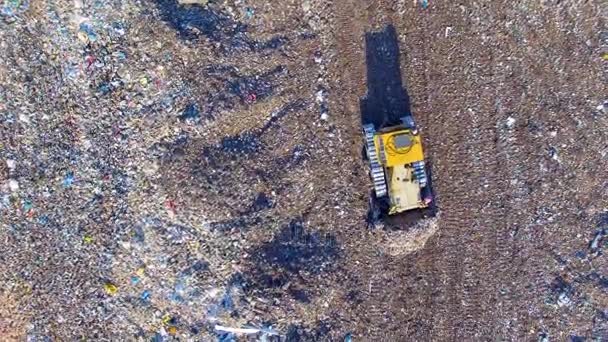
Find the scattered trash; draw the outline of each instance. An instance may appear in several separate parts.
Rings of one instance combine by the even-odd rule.
[[[608,61],[608,52],[607,52],[603,54],[602,57],[603,60]]]
[[[144,87],[146,87],[148,85],[149,81],[147,76],[143,76],[145,77],[140,78],[139,83]]]
[[[133,239],[133,241],[139,244],[144,244],[145,240],[145,234],[142,227],[141,226],[138,226],[134,227],[131,233],[131,235]],[[143,273],[143,269],[142,267],[142,271]]]
[[[572,300],[570,298],[567,293],[560,293],[557,302],[558,306],[562,307],[563,306],[568,306],[572,304]]]
[[[79,31],[79,37],[82,37],[81,40],[94,42],[97,40],[97,36],[91,24],[86,22],[84,22],[80,24]]]
[[[72,171],[68,171],[65,176],[63,180],[63,186],[67,188],[68,187],[69,187],[73,184],[74,180],[74,175]]]
[[[574,301],[573,297],[575,293],[573,286],[563,278],[561,276],[557,276],[551,284],[551,292],[552,296],[555,296],[551,300],[553,304],[557,304],[559,307],[568,306],[572,305]]]
[[[267,335],[273,336],[277,336],[280,334],[279,333],[271,329],[246,328],[235,328],[218,325],[215,325],[215,329],[216,331],[232,333],[237,334],[245,334],[247,335],[260,333],[261,332]]]
[[[170,199],[167,199],[165,202],[165,206],[168,211],[172,214],[175,214],[176,209],[176,205],[174,200]]]
[[[8,17],[12,17],[25,12],[29,7],[30,0],[4,0],[3,4],[0,8],[0,15]]]
[[[90,244],[93,243],[93,238],[91,236],[87,235],[85,235],[83,239],[83,240],[86,244]]]
[[[245,9],[247,19],[249,19],[253,18],[255,12],[253,8],[249,7],[247,7],[246,10]]]
[[[311,4],[309,0],[303,0],[301,4],[302,9],[305,13],[309,13],[311,9]]]
[[[549,148],[549,155],[554,161],[561,162],[560,157],[559,159],[557,148],[556,148],[552,146],[550,147]]]
[[[246,97],[246,103],[251,104],[255,103],[257,98],[257,95],[254,93],[249,93]]]
[[[608,113],[608,101],[604,101],[604,102],[596,107],[596,110],[601,113],[605,114]]]
[[[145,290],[141,295],[140,297],[142,301],[147,302],[150,300],[151,296],[151,292],[149,290]]]
[[[6,164],[8,168],[10,171],[14,171],[16,167],[16,162],[14,160],[8,159],[6,160]]]
[[[178,328],[174,326],[170,326],[169,328],[168,326],[167,332],[171,335],[176,335],[178,331],[177,329]]]
[[[602,246],[602,241],[604,238],[608,233],[608,229],[603,229],[596,231],[596,232],[593,239],[589,242],[589,248],[593,254],[599,252]]]
[[[162,323],[165,325],[167,325],[176,320],[169,314],[165,314],[162,319]]]
[[[445,30],[445,37],[447,38],[451,32],[453,28],[451,27],[446,27]]]
[[[319,103],[321,103],[326,100],[325,99],[324,90],[318,90],[316,94],[316,101]]]
[[[516,119],[512,117],[508,117],[506,121],[506,125],[508,128],[512,128],[514,125],[516,121]]]
[[[178,3],[181,4],[195,4],[204,6],[208,4],[209,0],[178,0]]]
[[[46,225],[49,221],[48,216],[44,215],[42,215],[38,218],[38,222],[43,225]]]
[[[351,333],[347,333],[344,338],[344,342],[352,342],[352,335]]]
[[[328,120],[328,111],[327,94],[326,90],[322,87],[318,90],[316,94],[316,101],[319,106],[319,107],[321,114],[321,120],[326,121]]]
[[[33,205],[31,201],[29,200],[25,200],[23,203],[23,211],[25,212],[29,212],[33,207]]]
[[[118,292],[118,288],[115,284],[108,282],[104,284],[104,289],[106,292],[108,294],[112,296],[117,294]]]
[[[17,192],[15,191],[19,190],[19,184],[17,180],[13,179],[9,179],[8,184],[9,190],[12,192]]]
[[[152,338],[152,342],[164,342],[165,339],[163,337],[161,333],[155,333],[154,337]]]
[[[428,0],[419,0],[419,2],[423,9],[427,9],[429,5]]]

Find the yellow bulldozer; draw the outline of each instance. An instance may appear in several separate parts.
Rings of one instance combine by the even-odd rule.
[[[392,215],[415,209],[425,209],[431,206],[433,199],[426,168],[425,160],[421,137],[412,116],[406,116],[401,119],[401,123],[376,129],[373,124],[367,124],[363,126],[365,141],[366,154],[369,161],[370,171],[376,199],[385,202],[388,207],[388,214]]]

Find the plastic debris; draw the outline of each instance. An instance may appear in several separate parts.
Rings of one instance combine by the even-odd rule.
[[[8,168],[10,171],[14,171],[16,167],[16,163],[15,161],[11,159],[7,159],[6,162],[6,164]]]
[[[446,38],[448,37],[453,29],[452,27],[446,27],[445,30],[445,34],[444,34]]]
[[[163,316],[162,321],[162,322],[164,325],[168,325],[173,319],[173,317],[169,314],[167,314]]]
[[[26,212],[30,211],[33,207],[33,205],[31,201],[27,200],[26,199],[23,203],[23,211]]]
[[[598,105],[596,108],[597,111],[604,114],[608,113],[608,101],[604,101],[603,103]]]
[[[601,242],[603,239],[608,233],[608,229],[597,230],[596,232],[593,239],[589,242],[589,249],[593,252],[597,252],[601,247]]]
[[[220,325],[215,325],[215,330],[217,331],[238,334],[256,334],[262,332],[268,335],[279,335],[279,333],[273,330],[269,330],[254,328],[236,328],[228,327]]]
[[[144,290],[140,297],[141,298],[143,302],[144,301],[146,302],[150,300],[151,296],[151,292],[148,290]]]
[[[257,95],[254,93],[248,93],[250,94],[246,95],[246,103],[252,104],[256,102],[257,98]]]
[[[46,225],[48,222],[49,221],[48,216],[44,215],[42,215],[38,218],[38,222],[43,225]]]
[[[155,334],[152,339],[152,342],[161,342],[165,341],[165,340],[161,333],[155,333]]]
[[[188,4],[190,5],[195,4],[204,6],[208,4],[209,0],[178,0],[178,3],[181,4]]]
[[[567,293],[560,293],[557,302],[558,306],[562,307],[563,306],[568,306],[572,304],[572,300],[571,299],[568,295]]]
[[[107,294],[112,295],[112,296],[117,294],[118,292],[118,288],[115,284],[108,282],[104,284],[104,290],[105,290]]]
[[[80,30],[79,34],[83,37],[82,40],[87,41],[87,40],[93,42],[97,40],[97,36],[91,24],[87,22],[84,22],[80,24],[79,30]]]
[[[561,160],[559,156],[557,148],[556,148],[552,146],[549,149],[549,155],[553,161],[561,162]]]
[[[516,119],[512,117],[508,117],[506,121],[506,125],[508,128],[512,128],[514,125],[516,121]]]
[[[19,185],[18,181],[17,181],[13,179],[9,179],[8,184],[9,190],[12,192],[17,192],[15,191],[19,190]]]
[[[4,0],[0,8],[0,15],[4,16],[11,17],[24,13],[29,7],[30,0]]]
[[[74,180],[74,176],[73,172],[69,171],[70,172],[67,172],[63,180],[63,186],[67,188],[68,187],[69,187],[73,184]]]
[[[255,12],[253,8],[249,7],[248,6],[245,10],[246,15],[247,19],[249,19],[253,18]]]
[[[85,235],[83,239],[83,240],[86,244],[90,244],[93,243],[93,238],[89,235]]]

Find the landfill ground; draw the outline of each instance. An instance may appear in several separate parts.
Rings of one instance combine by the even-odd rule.
[[[47,1],[0,0],[0,341],[256,341],[608,341],[608,57],[607,4],[601,0],[579,1],[290,0],[219,0],[187,5],[172,0],[122,1],[55,0]],[[369,220],[371,182],[362,150],[361,122],[385,124],[411,112],[420,126],[432,176],[436,207],[436,217],[422,219],[410,216]]]

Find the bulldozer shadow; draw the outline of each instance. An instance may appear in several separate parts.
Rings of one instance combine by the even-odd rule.
[[[360,100],[361,125],[373,124],[376,129],[399,124],[403,117],[412,116],[410,105],[410,100],[407,90],[402,81],[400,62],[400,51],[396,29],[393,25],[387,25],[384,29],[374,32],[366,32],[365,37],[366,63],[367,69],[367,92]],[[423,218],[435,216],[437,211],[434,191],[432,185],[432,166],[427,158],[426,169],[429,180],[423,191],[427,192],[423,197],[430,195],[433,199],[428,208],[408,211],[395,215],[388,215],[389,202],[387,197],[379,199],[375,197],[374,191],[371,192],[369,209],[367,218],[368,226],[375,226],[381,221],[386,229],[402,229],[410,227]],[[364,159],[366,159],[365,146],[362,153]]]
[[[403,85],[400,68],[400,51],[396,31],[393,25],[388,25],[381,32],[366,32],[365,37],[367,76],[367,93],[360,101],[361,125],[373,123],[376,129],[384,126],[393,125],[400,122],[400,118],[411,115],[409,94]]]

